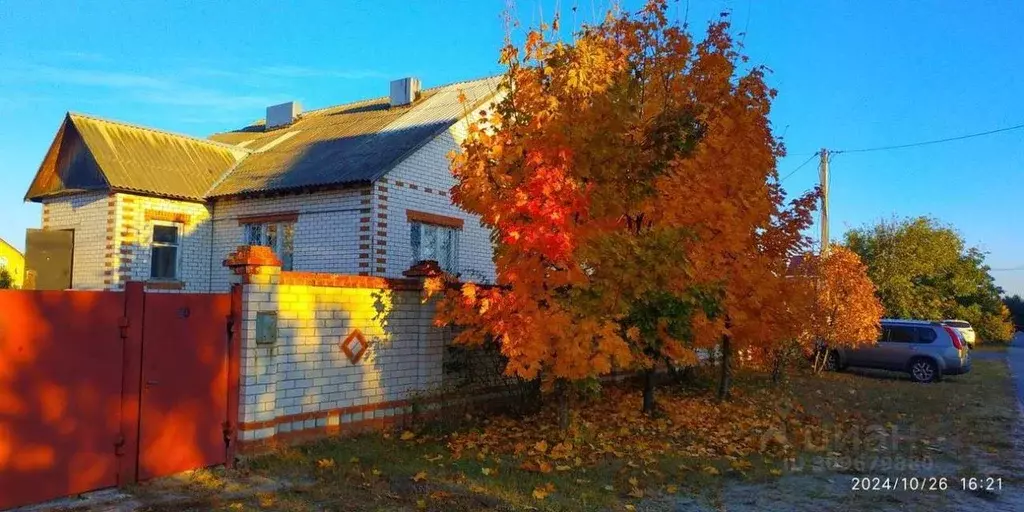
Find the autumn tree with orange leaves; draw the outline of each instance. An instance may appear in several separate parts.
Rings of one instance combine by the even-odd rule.
[[[474,345],[496,339],[508,360],[507,373],[529,379],[540,377],[556,385],[606,374],[616,368],[643,369],[650,377],[659,365],[695,364],[697,348],[723,351],[723,397],[727,394],[730,355],[735,349],[753,347],[794,336],[799,326],[783,299],[796,286],[786,279],[786,262],[808,244],[799,232],[809,224],[816,192],[787,204],[774,167],[784,150],[772,133],[768,116],[775,92],[765,84],[763,67],[745,68],[724,20],[711,24],[704,40],[696,43],[683,28],[667,21],[665,1],[651,1],[640,13],[611,16],[599,25],[584,27],[571,42],[551,40],[552,30],[530,31],[522,48],[509,44],[502,50],[501,61],[506,67],[499,99],[474,119],[461,151],[453,156],[452,170],[457,180],[451,198],[494,230],[497,286],[464,285],[448,289],[439,307],[437,322],[462,326],[455,343]],[[653,410],[653,382],[649,377],[644,409]]]
[[[812,311],[813,319],[811,323],[814,340],[821,342],[823,349],[815,352],[815,371],[824,369],[833,348],[852,348],[865,344],[876,343],[880,334],[879,325],[884,309],[875,292],[875,286],[867,275],[867,269],[858,255],[846,247],[834,246],[824,256],[812,260],[813,273],[816,280],[815,302]]]

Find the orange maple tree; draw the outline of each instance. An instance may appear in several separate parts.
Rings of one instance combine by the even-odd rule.
[[[816,361],[816,369],[820,369],[828,356],[828,349],[840,347],[854,347],[877,342],[879,335],[879,325],[884,309],[875,292],[875,286],[868,276],[866,267],[856,253],[843,246],[832,246],[824,256],[812,260],[816,288],[811,325],[814,340],[822,343],[826,350],[820,352],[820,361]]]
[[[541,376],[550,381],[585,379],[625,367],[647,369],[649,376],[658,364],[693,364],[697,349],[722,347],[727,355],[737,342],[741,348],[792,335],[793,328],[779,298],[796,288],[784,279],[787,259],[807,244],[799,231],[807,225],[816,196],[813,192],[787,205],[774,166],[783,149],[772,133],[768,116],[775,92],[765,84],[763,67],[744,68],[725,19],[711,24],[704,40],[696,43],[683,28],[667,21],[665,0],[653,0],[637,14],[609,15],[602,24],[584,27],[571,42],[551,40],[549,30],[530,31],[522,48],[508,43],[500,59],[506,67],[499,99],[474,119],[460,153],[452,155],[453,201],[494,230],[496,286],[465,285],[448,288],[438,310],[438,322],[462,326],[455,342],[470,345],[496,339],[508,360],[507,373],[530,379]]]

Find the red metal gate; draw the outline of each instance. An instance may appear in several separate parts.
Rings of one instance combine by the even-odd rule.
[[[22,505],[227,462],[233,446],[232,424],[237,421],[239,364],[236,337],[230,334],[231,317],[240,315],[240,288],[229,294],[144,294],[141,283],[129,283],[126,292],[37,291],[0,291],[0,509]]]
[[[186,470],[225,463],[226,458],[225,425],[227,420],[228,372],[228,321],[231,309],[230,294],[150,294],[146,297],[143,333],[141,418],[138,475],[141,480],[173,474]]]
[[[123,294],[115,292],[3,291],[0,295],[0,509],[22,505],[118,484],[118,458],[114,452],[119,438],[122,383],[122,344],[117,327],[124,310]]]

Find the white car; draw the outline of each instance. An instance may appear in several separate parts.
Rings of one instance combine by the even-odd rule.
[[[976,338],[976,334],[970,323],[962,320],[950,319],[942,321],[942,324],[956,329],[963,337],[970,348],[974,348]]]

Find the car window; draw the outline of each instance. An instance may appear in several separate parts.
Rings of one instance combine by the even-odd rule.
[[[934,329],[927,327],[918,327],[917,330],[918,339],[918,343],[931,343],[937,339],[937,335]]]
[[[890,336],[890,331],[889,327],[881,327],[879,339],[876,341],[881,342],[887,342]]]
[[[917,341],[916,327],[906,326],[892,326],[889,328],[890,332],[888,341],[892,343],[913,343]]]

